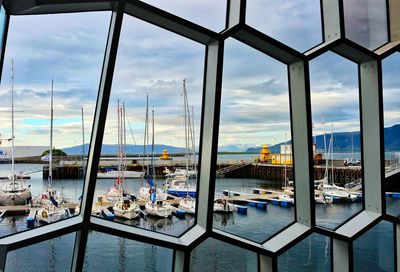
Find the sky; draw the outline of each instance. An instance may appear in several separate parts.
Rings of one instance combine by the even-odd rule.
[[[11,58],[14,62],[14,78],[16,145],[49,145],[50,103],[50,92],[51,80],[55,80],[54,97],[54,146],[61,148],[82,144],[82,127],[81,108],[84,114],[85,143],[89,142],[111,12],[82,13],[28,16],[15,16],[11,19],[0,90],[0,132],[1,138],[10,136],[11,78]],[[126,109],[127,144],[143,144],[146,103],[146,96],[149,96],[149,112],[154,111],[155,143],[184,147],[183,99],[182,92],[185,78],[189,104],[193,111],[196,147],[199,139],[205,52],[205,46],[127,15],[124,16],[103,143],[112,144],[117,143],[117,100],[124,102]],[[290,138],[290,117],[287,68],[284,64],[249,47],[230,37],[225,43],[219,145],[232,145],[255,146],[278,143]],[[335,132],[360,130],[358,92],[357,65],[331,52],[327,52],[310,62],[310,83],[314,134],[321,134],[333,126]],[[308,50],[322,41],[319,0],[288,1],[284,2],[273,0],[247,0],[247,24],[301,52]],[[383,4],[379,1],[366,1],[364,13],[355,8],[355,2],[345,1],[345,10],[348,14],[346,34],[362,45],[371,49],[382,44],[388,39],[382,31],[382,15],[376,15],[376,7]],[[190,1],[178,0],[164,1],[147,0],[147,2],[217,32],[224,30],[226,1]],[[399,123],[398,75],[400,57],[395,55],[384,61],[385,127]],[[356,32],[360,24],[370,27]],[[370,31],[379,34],[369,35]]]

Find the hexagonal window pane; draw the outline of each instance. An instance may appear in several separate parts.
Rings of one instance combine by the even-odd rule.
[[[91,232],[88,237],[88,241],[85,254],[84,271],[168,271],[172,271],[172,260],[173,250],[145,243],[135,241],[99,232]]]
[[[253,49],[248,46],[233,39],[227,39],[225,47],[225,58],[223,76],[223,86],[221,102],[217,174],[215,193],[214,216],[214,227],[260,243],[289,224],[294,221],[294,203],[292,161],[292,150],[290,142],[290,116],[287,71],[287,67],[274,59]]]
[[[314,176],[316,220],[318,225],[329,228],[335,228],[362,209],[362,198],[361,194],[362,182],[362,164],[361,159],[359,97],[357,65],[331,52],[326,52],[310,62],[310,82],[313,126],[314,160]]]
[[[397,75],[400,71],[400,53],[396,53],[384,59],[382,66],[383,72],[383,92],[384,114],[384,135],[385,157],[385,176],[386,208],[388,214],[395,216],[400,216],[400,187],[397,181],[400,174],[400,144],[397,142],[400,134],[400,113],[399,109],[400,87],[400,82]]]
[[[257,254],[251,251],[243,249],[221,241],[212,238],[208,238],[191,252],[190,271],[196,272],[197,271],[246,271],[257,271]]]
[[[6,266],[5,271],[15,272],[16,271],[70,271],[76,234],[72,233],[35,244],[9,252],[7,254]]]
[[[388,41],[387,19],[386,8],[387,1],[383,0],[345,0],[344,3],[345,29],[346,37],[355,42],[371,50],[375,49]]]
[[[197,149],[199,145],[199,138],[205,50],[204,46],[128,15],[124,15],[123,23],[107,116],[95,195],[93,212],[97,215],[126,224],[174,235],[180,235],[194,225],[196,208],[197,182]]]
[[[84,167],[83,157],[87,155],[94,114],[110,19],[110,12],[59,14],[11,17],[9,27],[0,92],[2,101],[0,119],[1,119],[0,172],[1,177],[0,204],[8,206],[0,208],[7,218],[0,223],[3,227],[0,236],[16,232],[31,227],[54,222],[72,216],[82,194]]]
[[[278,271],[305,271],[331,271],[331,240],[329,237],[314,233],[309,236],[284,253],[278,257]]]
[[[288,1],[284,2],[269,0],[253,0],[247,1],[246,22],[247,24],[299,51],[303,52],[317,45],[322,42],[322,30],[320,5],[320,1],[314,0]]]
[[[226,10],[226,0],[218,1],[207,0],[199,1],[171,0],[167,1],[159,0],[140,0],[142,1],[188,20],[217,32],[223,30],[225,26]]]
[[[395,271],[395,254],[394,243],[393,224],[386,221],[382,221],[364,234],[361,237],[354,241],[353,248],[354,271]]]

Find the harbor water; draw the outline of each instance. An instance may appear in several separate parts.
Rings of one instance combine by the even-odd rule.
[[[84,267],[86,271],[171,271],[173,250],[92,231],[89,236]],[[269,205],[266,210],[248,206],[248,213],[214,214],[214,226],[221,230],[261,243],[294,221],[294,207],[284,207]],[[69,271],[74,244],[75,234],[70,234],[7,253],[6,271]],[[257,258],[256,254],[210,238],[195,249],[191,256],[191,271],[257,271]],[[354,242],[354,263],[357,271],[363,271],[367,268],[372,271],[394,271],[393,227],[391,223],[381,222]],[[319,234],[312,234],[279,257],[278,262],[279,271],[331,271],[331,239]],[[179,219],[174,216],[168,219],[141,218],[123,222],[132,226],[144,228],[170,235],[179,236],[194,224],[194,217],[188,215],[183,219]],[[362,202],[333,205],[316,205],[317,225],[333,229],[362,208]],[[266,181],[251,179],[217,179],[216,184],[216,193],[222,193],[222,189],[250,193],[252,188],[268,188],[270,184]],[[17,171],[32,172],[31,179],[26,181],[31,186],[33,195],[37,195],[47,188],[47,181],[42,179],[42,165],[16,164]],[[26,216],[9,216],[0,220],[0,235],[3,236],[26,230]],[[53,186],[77,202],[82,193],[83,180],[55,180]],[[103,193],[113,185],[114,180],[97,180],[96,194]],[[400,201],[391,198],[386,200],[394,215],[400,216]],[[135,192],[143,183],[139,180],[128,180],[127,187]],[[3,164],[0,168],[0,176],[7,175],[11,166]],[[162,186],[162,180],[157,180],[158,186]]]

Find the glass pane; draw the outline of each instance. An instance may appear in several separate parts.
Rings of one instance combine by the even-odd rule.
[[[229,271],[257,271],[257,254],[253,252],[228,244],[212,238],[209,238],[192,251],[190,265],[190,271],[196,272],[197,271],[220,271],[218,272]]]
[[[313,126],[314,158],[314,179],[317,225],[329,228],[335,228],[356,213],[362,209],[361,193],[362,183],[362,171],[360,137],[360,118],[359,107],[358,74],[357,65],[331,52],[327,52],[310,62],[310,82]]]
[[[367,48],[372,50],[382,45],[388,41],[387,19],[386,10],[386,0],[344,0],[345,26],[346,37]]]
[[[167,1],[161,0],[142,0],[142,1],[188,20],[217,32],[222,31],[225,27],[226,0],[215,1],[209,0],[197,0],[193,1],[177,0],[171,0]]]
[[[305,271],[303,272],[314,271],[331,271],[331,238],[318,234],[312,234],[290,249],[278,257],[278,270],[284,272],[294,271],[298,272]]]
[[[172,271],[172,260],[173,250],[153,245],[130,240],[98,232],[90,232],[85,255],[84,270],[88,272],[93,271]]]
[[[0,131],[2,140],[0,147],[0,176],[3,177],[0,193],[0,205],[14,205],[5,208],[7,219],[1,222],[1,235],[6,235],[25,228],[49,223],[72,216],[82,194],[83,178],[83,156],[87,154],[92,125],[110,18],[110,12],[59,14],[31,16],[15,16],[10,19],[9,31],[0,92],[2,101],[0,118],[2,126]],[[14,134],[14,141],[9,141]],[[10,226],[9,221],[15,222]]]
[[[384,126],[385,162],[385,174],[386,178],[385,183],[386,199],[387,213],[394,216],[400,216],[400,196],[398,182],[397,182],[400,170],[400,144],[398,140],[400,135],[400,99],[400,82],[398,79],[398,74],[400,71],[400,53],[396,53],[386,58],[385,58],[382,64],[383,74],[383,92],[384,114]]]
[[[117,217],[115,221],[173,235],[180,235],[194,224],[196,198],[197,166],[197,151],[199,140],[204,62],[204,46],[162,29],[126,15],[123,22],[115,73],[108,111],[95,196],[95,204],[98,214],[110,213],[108,218]]]
[[[3,6],[4,5],[1,5],[0,10],[0,41],[1,45],[3,41],[3,36],[5,31],[6,15],[5,10]]]
[[[263,242],[269,237],[289,224],[294,221],[294,202],[292,165],[290,137],[290,116],[287,71],[287,66],[233,39],[227,39],[225,47],[225,58],[220,121],[217,174],[215,193],[214,216],[214,227],[258,242]]]
[[[354,271],[395,271],[394,258],[395,260],[394,249],[394,245],[393,224],[386,221],[382,221],[364,234],[354,242]]]
[[[295,49],[303,52],[313,47],[322,42],[322,33],[321,20],[320,1],[316,0],[284,1],[286,2],[271,0],[253,0],[247,2],[247,12],[246,23],[255,28]]]
[[[8,252],[5,271],[15,272],[16,271],[20,272],[23,271],[70,271],[72,261],[75,238],[75,232],[32,245],[14,251]]]

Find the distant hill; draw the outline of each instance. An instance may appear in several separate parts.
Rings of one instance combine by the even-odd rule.
[[[176,147],[165,145],[155,145],[155,150],[153,151],[157,154],[161,153],[165,148],[170,154],[177,153],[181,153],[185,152],[185,149],[180,147]],[[102,147],[101,154],[106,155],[117,154],[118,150],[118,145],[103,144]],[[129,154],[143,154],[143,149],[145,148],[141,145],[127,145],[126,148],[126,153]],[[70,147],[66,148],[61,149],[69,155],[81,155],[83,151],[82,149],[82,145],[77,146]],[[85,153],[88,154],[89,144],[85,144],[84,149],[85,147]],[[149,146],[149,152],[151,152],[151,146]]]
[[[360,132],[358,131],[356,132],[341,132],[333,133],[333,143],[335,152],[351,152],[352,148],[352,140],[353,142],[353,148],[354,152],[360,151]],[[396,151],[400,150],[400,124],[397,124],[391,127],[384,128],[384,137],[385,149],[388,151]],[[324,150],[324,135],[317,135],[313,141],[316,142],[317,150]],[[272,153],[276,153],[280,151],[280,145],[284,144],[284,142],[274,145],[268,147]],[[261,147],[256,148],[250,148],[245,151],[250,152],[257,153],[261,151]],[[328,148],[331,136],[331,134],[327,132],[326,137],[326,148]],[[288,143],[292,143],[289,140]]]

